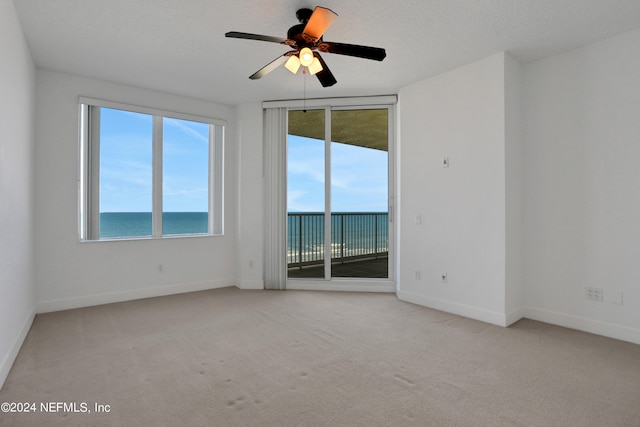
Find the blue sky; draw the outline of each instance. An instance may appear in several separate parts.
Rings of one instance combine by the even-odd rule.
[[[151,212],[152,202],[152,116],[144,114],[101,108],[101,119],[100,212]],[[207,190],[208,180],[208,124],[169,118],[165,118],[163,125],[163,210],[167,212],[207,212],[208,200]]]
[[[388,152],[333,142],[331,146],[331,185],[332,199],[331,203],[333,212],[387,212],[388,200]],[[324,141],[290,135],[288,147],[288,212],[324,212],[324,189],[325,185],[324,170]]]
[[[152,115],[101,108],[101,119],[100,212],[151,212],[152,203]],[[163,211],[168,212],[207,212],[208,154],[208,124],[182,120],[165,118],[163,129]],[[387,212],[387,152],[333,142],[331,146],[332,158],[332,211],[337,212]],[[324,141],[289,135],[288,156],[288,210],[294,212],[320,212],[324,210]]]

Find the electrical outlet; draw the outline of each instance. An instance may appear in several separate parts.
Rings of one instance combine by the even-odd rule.
[[[415,279],[417,280],[421,280],[421,272],[420,270],[416,270],[415,273]]]
[[[164,266],[162,264],[158,264],[157,269],[159,273],[162,273],[164,270]]]
[[[441,283],[447,283],[448,278],[448,274],[445,272],[443,273],[441,273]]]
[[[623,305],[623,292],[618,290],[614,290],[612,291],[608,291],[609,301],[613,304],[619,305]]]
[[[590,300],[602,302],[603,300],[603,288],[587,287],[585,289],[585,297]]]

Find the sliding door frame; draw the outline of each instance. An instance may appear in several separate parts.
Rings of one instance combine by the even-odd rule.
[[[325,113],[325,179],[324,260],[324,278],[312,279],[304,279],[286,278],[286,289],[386,292],[394,293],[396,289],[396,263],[397,251],[396,238],[398,228],[396,210],[397,206],[396,199],[397,190],[396,167],[396,105],[397,99],[395,96],[347,98],[264,102],[263,108],[286,107],[287,111],[300,110],[316,110],[323,109]],[[388,209],[389,233],[388,278],[363,278],[331,277],[331,138],[331,111],[348,110],[363,110],[365,109],[387,109],[388,143]],[[285,183],[285,195],[289,184]]]

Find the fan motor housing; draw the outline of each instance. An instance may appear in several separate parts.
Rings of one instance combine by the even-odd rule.
[[[301,8],[296,12],[296,16],[300,24],[295,25],[290,28],[287,33],[287,38],[295,41],[298,48],[308,47],[312,48],[313,44],[308,43],[303,36],[303,32],[307,24],[313,13],[313,10],[306,8]]]
[[[302,34],[306,25],[307,24],[298,24],[293,26],[288,30],[287,34],[287,38],[293,40],[297,41],[295,42],[300,42],[304,40],[302,36]]]
[[[312,14],[313,14],[313,10],[306,8],[300,8],[296,13],[296,17],[299,21],[302,24],[306,24],[309,20],[310,19]]]

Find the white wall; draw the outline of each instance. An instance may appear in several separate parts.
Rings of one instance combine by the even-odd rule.
[[[201,101],[42,70],[38,70],[36,77],[36,199],[35,206],[37,310],[41,312],[174,293],[234,285],[236,281],[236,167],[235,108],[223,106]],[[225,169],[225,236],[109,242],[78,242],[77,188],[78,168],[78,95],[226,120]],[[164,264],[163,272],[158,271],[157,264]]]
[[[34,318],[34,250],[33,227],[34,210],[33,195],[33,157],[34,145],[33,128],[35,109],[35,69],[11,0],[0,0],[0,84],[0,279],[0,388],[6,377]]]
[[[401,134],[399,171],[401,182],[399,298],[405,300],[501,325],[517,319],[507,319],[505,296],[506,271],[505,142],[505,54],[501,53],[441,75],[402,88],[398,96],[401,112],[399,124]],[[450,168],[442,168],[443,157],[449,157]],[[448,273],[447,283],[441,283],[441,273]],[[421,224],[416,224],[416,216],[421,216]],[[416,278],[416,271],[420,271],[420,279]]]
[[[264,225],[263,214],[263,111],[261,103],[239,105],[237,109],[238,139],[238,249],[237,257],[238,269],[238,286],[242,289],[264,289],[263,274],[264,264],[263,231]]]
[[[505,125],[506,217],[506,268],[505,309],[508,325],[523,317],[524,299],[523,262],[523,148],[522,125],[522,83],[523,69],[520,63],[506,54],[505,59]]]
[[[533,318],[640,343],[640,205],[640,47],[640,29],[632,32],[527,65],[524,74],[524,130],[525,146],[524,179],[524,276],[526,292],[527,317]],[[603,288],[604,302],[596,302],[585,299],[585,287]],[[623,305],[617,304],[621,292]]]

